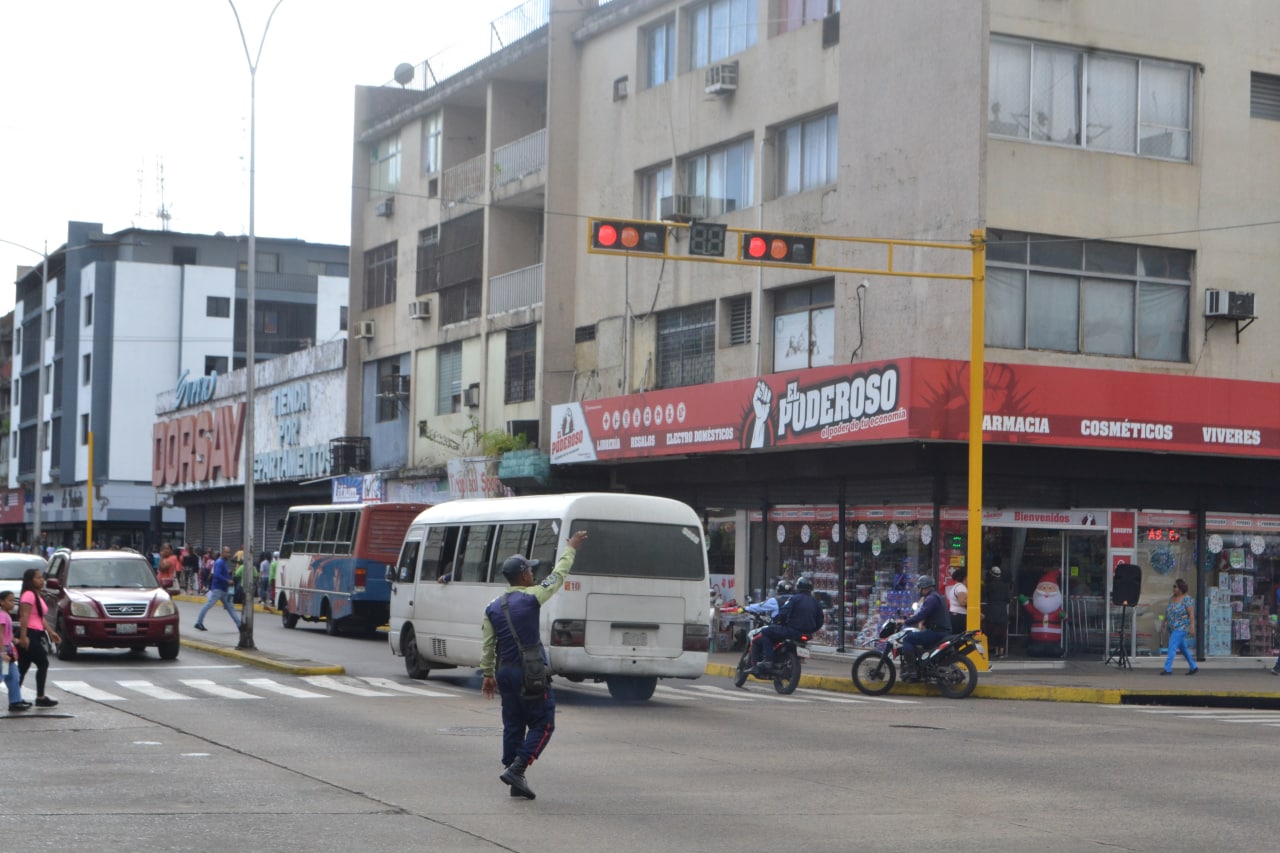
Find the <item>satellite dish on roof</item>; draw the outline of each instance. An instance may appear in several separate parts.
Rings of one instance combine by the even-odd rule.
[[[394,74],[395,81],[400,84],[402,88],[407,86],[413,79],[415,75],[415,69],[413,65],[409,63],[401,63],[396,68]]]

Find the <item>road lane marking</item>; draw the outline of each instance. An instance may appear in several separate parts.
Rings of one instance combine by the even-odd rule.
[[[391,697],[397,694],[372,690],[340,680],[336,677],[320,675],[321,676],[303,676],[302,680],[316,687],[363,697]]]
[[[412,695],[443,698],[456,698],[457,694],[436,691],[418,687],[400,684],[388,678],[374,677],[360,677],[364,681],[373,686],[401,692]]]
[[[298,699],[318,698],[331,698],[326,694],[318,693],[278,683],[268,678],[245,678],[240,680],[250,686]]]
[[[741,695],[744,688],[736,688],[732,691],[713,685],[696,685],[691,685],[692,689],[703,691],[714,698],[729,699],[736,701],[750,701],[757,699],[795,703],[808,703],[807,699],[796,698],[787,696],[776,695],[752,690],[746,690],[747,695]]]
[[[216,683],[210,680],[202,679],[183,679],[182,683],[192,688],[221,698],[238,699],[259,699],[263,697],[225,685]]]
[[[116,682],[122,687],[144,694],[152,698],[171,701],[184,700],[189,700],[193,698],[164,688],[145,680],[120,680]]]
[[[80,696],[87,699],[99,701],[127,701],[126,697],[120,696],[94,687],[83,681],[54,681],[54,686],[65,692]]]

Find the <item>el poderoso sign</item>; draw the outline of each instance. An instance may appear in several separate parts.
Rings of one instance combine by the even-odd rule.
[[[233,480],[238,477],[244,430],[245,402],[236,403],[157,423],[153,427],[153,465],[152,482],[154,487],[201,484],[222,480]]]
[[[814,368],[734,381],[661,390],[552,406],[551,460],[554,464],[868,442],[919,441],[968,441],[968,361],[910,358],[898,360]],[[1276,386],[1264,382],[987,362],[985,372],[984,441],[990,443],[1280,458],[1280,408],[1275,405]]]

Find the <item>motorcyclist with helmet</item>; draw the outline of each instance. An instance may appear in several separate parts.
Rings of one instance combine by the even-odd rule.
[[[782,577],[777,583],[774,595],[762,602],[747,605],[744,609],[748,612],[755,614],[768,616],[771,620],[776,618],[781,608],[793,594],[794,588],[792,582]]]
[[[945,597],[937,591],[936,582],[927,575],[921,575],[917,582],[920,597],[920,607],[913,615],[905,620],[904,627],[920,626],[918,630],[908,633],[902,640],[902,658],[912,666],[903,669],[902,678],[904,682],[919,681],[921,677],[919,662],[921,654],[951,634],[951,621],[948,604]]]
[[[755,641],[756,645],[752,658],[760,662],[755,666],[755,675],[769,678],[773,669],[773,651],[776,644],[788,640],[798,640],[802,636],[811,636],[825,623],[823,609],[812,596],[813,584],[810,578],[803,576],[795,582],[794,594],[783,604],[773,622],[761,630]]]

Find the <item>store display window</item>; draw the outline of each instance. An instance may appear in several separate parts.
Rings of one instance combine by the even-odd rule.
[[[1211,513],[1206,516],[1206,538],[1203,567],[1206,584],[1202,606],[1204,615],[1205,653],[1210,656],[1245,656],[1274,657],[1279,653],[1277,639],[1277,617],[1280,589],[1280,518],[1263,516],[1228,516]]]
[[[1140,656],[1163,655],[1167,647],[1168,633],[1164,624],[1164,616],[1176,580],[1182,578],[1188,585],[1188,595],[1196,599],[1198,611],[1206,613],[1197,582],[1196,560],[1196,521],[1194,515],[1147,512],[1139,512],[1137,518],[1137,534],[1135,544],[1135,561],[1141,570],[1141,588],[1138,604],[1131,612],[1135,635],[1133,653]]]

